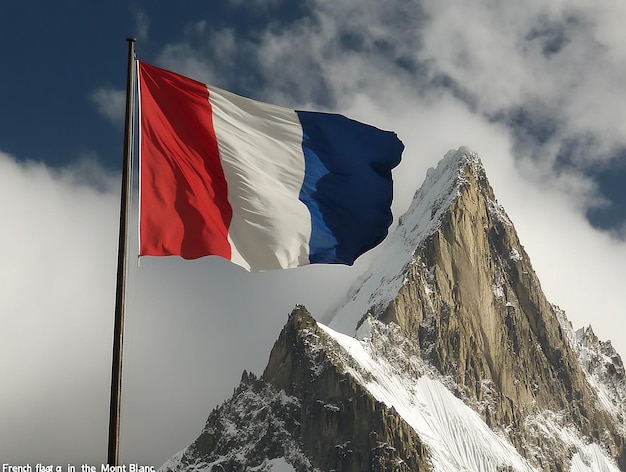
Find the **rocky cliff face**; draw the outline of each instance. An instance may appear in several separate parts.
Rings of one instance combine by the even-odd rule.
[[[197,440],[162,468],[167,471],[193,470],[224,471],[271,470],[283,460],[295,471],[335,470],[348,472],[429,470],[427,452],[416,433],[397,413],[377,400],[345,370],[344,364],[347,360],[336,344],[318,325],[304,307],[297,307],[290,316],[272,350],[268,364],[260,380],[245,372],[232,398],[211,413],[205,427]]]
[[[624,442],[613,417],[598,401],[598,395],[587,380],[584,370],[570,344],[553,306],[547,301],[513,225],[497,202],[478,158],[468,151],[462,150],[447,157],[451,165],[458,165],[460,171],[449,183],[456,188],[456,197],[441,214],[438,225],[415,249],[409,263],[402,272],[403,284],[386,307],[381,306],[372,314],[382,321],[397,323],[406,333],[417,334],[423,354],[443,373],[451,375],[467,397],[481,403],[488,389],[490,400],[481,411],[487,424],[513,430],[510,440],[519,448],[531,443],[539,466],[553,470],[551,464],[563,463],[566,452],[534,444],[534,429],[525,424],[530,416],[542,411],[559,412],[567,424],[572,424],[585,436],[603,442],[626,469]],[[410,219],[410,213],[403,223],[406,234],[413,234],[415,226],[422,222]],[[419,191],[414,202],[424,201]]]
[[[294,310],[273,349],[261,379],[245,374],[232,399],[213,411],[199,439],[164,466],[162,470],[335,470],[340,471],[494,470],[626,470],[626,378],[622,361],[610,345],[597,339],[590,328],[575,333],[562,311],[548,303],[512,223],[496,200],[478,157],[466,149],[450,152],[428,176],[368,275],[330,319],[329,328],[315,322],[302,306]]]
[[[315,463],[322,470],[336,470],[355,472],[368,470],[377,471],[395,470],[400,471],[427,470],[428,454],[414,430],[394,411],[375,399],[360,382],[347,372],[346,366],[355,364],[318,325],[304,307],[298,307],[291,315],[271,353],[269,361],[261,379],[298,398],[302,406],[298,420],[301,425],[299,438],[303,448],[316,458]]]

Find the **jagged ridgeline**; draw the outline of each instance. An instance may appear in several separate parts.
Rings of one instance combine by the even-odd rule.
[[[267,367],[260,378],[245,372],[232,397],[212,412],[198,439],[162,466],[161,471],[443,471],[626,471],[626,376],[621,359],[608,342],[599,341],[590,328],[574,331],[563,312],[548,302],[510,220],[496,200],[479,158],[463,147],[446,155],[436,168],[429,170],[408,211],[386,241],[370,271],[325,324],[319,323],[301,305],[292,312],[272,350]]]

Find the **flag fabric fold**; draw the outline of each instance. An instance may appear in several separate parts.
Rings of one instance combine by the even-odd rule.
[[[315,263],[352,264],[356,258],[383,241],[392,222],[391,205],[393,194],[392,169],[399,164],[404,146],[395,134],[334,114],[293,110],[252,100],[139,61],[140,161],[140,256],[178,255],[188,260],[214,254],[252,271],[295,267]]]

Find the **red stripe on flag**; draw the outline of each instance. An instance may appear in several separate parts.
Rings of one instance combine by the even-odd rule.
[[[178,255],[186,259],[193,259],[208,255],[215,255],[231,259],[231,249],[228,240],[228,229],[232,216],[232,210],[227,198],[227,185],[220,162],[218,146],[213,125],[212,112],[206,85],[172,72],[139,62],[141,134],[140,255]]]

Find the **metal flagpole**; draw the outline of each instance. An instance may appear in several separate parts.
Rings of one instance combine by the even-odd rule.
[[[128,44],[128,58],[125,125],[120,217],[118,252],[118,262],[114,329],[109,423],[108,460],[108,465],[118,465],[119,457],[119,443],[120,421],[122,366],[123,329],[124,325],[124,308],[126,281],[127,243],[128,212],[131,181],[131,174],[130,169],[131,165],[132,137],[131,128],[133,124],[134,96],[134,80],[135,70],[134,61],[135,57],[134,48],[135,38],[127,38]]]

